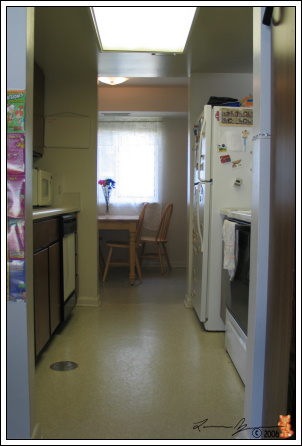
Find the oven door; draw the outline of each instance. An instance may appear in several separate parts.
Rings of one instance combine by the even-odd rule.
[[[250,224],[238,223],[236,226],[238,241],[237,265],[235,275],[232,281],[228,281],[226,288],[226,304],[227,308],[247,337],[248,317],[249,293],[250,260]]]

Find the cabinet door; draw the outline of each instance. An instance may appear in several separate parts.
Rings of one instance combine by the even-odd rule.
[[[42,248],[46,247],[59,240],[59,218],[54,218],[48,220],[35,222],[33,226],[33,244],[34,252]]]
[[[48,250],[47,248],[35,254],[34,255],[34,300],[35,322],[35,345],[36,355],[38,355],[50,337],[49,326],[49,296],[48,291],[49,287],[48,272],[49,268],[48,255]]]
[[[61,320],[61,295],[60,297],[61,289],[60,262],[60,243],[58,242],[53,245],[49,247],[49,289],[50,311],[50,334],[52,334],[57,327]]]

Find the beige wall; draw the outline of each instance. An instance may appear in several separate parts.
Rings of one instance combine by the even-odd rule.
[[[187,139],[188,117],[181,118],[164,118],[163,123],[163,134],[164,150],[162,158],[164,168],[162,182],[162,201],[164,205],[172,202],[174,206],[168,234],[168,250],[171,263],[175,266],[186,266],[187,234],[186,200],[187,190]]]
[[[187,87],[140,87],[114,86],[106,86],[104,87],[98,87],[98,110],[105,111],[125,111],[178,112],[188,112],[188,91]]]
[[[34,166],[48,170],[54,175],[54,190],[55,200],[59,200],[59,187],[61,187],[61,193],[80,193],[81,199],[81,211],[78,216],[78,253],[79,283],[79,301],[87,301],[87,303],[97,303],[98,291],[98,256],[97,221],[97,210],[96,189],[97,185],[96,170],[97,96],[96,74],[94,70],[90,70],[83,76],[65,77],[46,77],[45,106],[45,116],[67,111],[88,116],[91,122],[91,130],[90,145],[88,149],[45,148],[43,157],[34,163]]]

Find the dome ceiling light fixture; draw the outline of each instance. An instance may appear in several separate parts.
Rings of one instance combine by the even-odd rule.
[[[108,84],[113,86],[116,85],[120,84],[128,80],[130,78],[122,77],[104,77],[98,76],[98,83],[100,82]]]
[[[109,7],[103,6],[101,7],[90,7],[91,16],[97,35],[99,46],[101,52],[141,52],[164,53],[183,53],[186,45],[193,21],[196,15],[197,7]]]

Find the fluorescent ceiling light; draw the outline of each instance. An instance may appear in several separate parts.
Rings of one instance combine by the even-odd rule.
[[[128,80],[130,78],[122,77],[100,77],[99,75],[98,80],[100,82],[105,83],[111,85],[116,85],[124,82]]]
[[[183,53],[193,20],[196,11],[196,7],[91,7],[91,12],[102,51],[161,52]]]

